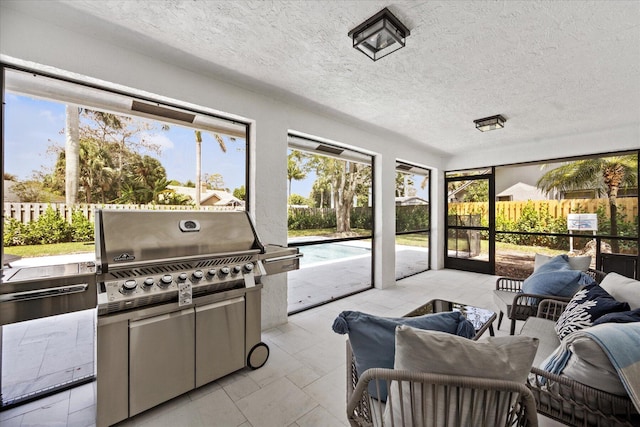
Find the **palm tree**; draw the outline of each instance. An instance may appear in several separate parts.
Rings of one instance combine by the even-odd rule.
[[[585,189],[594,189],[598,195],[607,194],[610,210],[610,235],[617,236],[617,197],[620,188],[638,186],[638,158],[636,154],[629,155],[607,157],[579,160],[565,163],[543,175],[536,184],[538,188],[547,193],[553,190],[563,191]],[[619,251],[619,245],[617,240],[613,240],[611,246],[614,253]]]
[[[79,130],[79,125],[80,109],[77,105],[67,104],[65,107],[66,116],[65,133],[65,201],[67,205],[73,205],[77,203],[78,199],[78,190],[80,170],[80,153]]]
[[[292,180],[297,180],[295,181],[303,180],[307,175],[306,171],[300,166],[300,161],[302,158],[302,153],[294,149],[288,156],[287,176],[288,182],[288,197],[291,196],[291,190]]]
[[[195,186],[196,198],[195,202],[197,207],[201,206],[200,205],[201,197],[201,187],[202,183],[201,170],[202,157],[201,153],[202,135],[202,131],[198,130],[195,130],[196,148],[196,181]],[[226,146],[221,136],[214,132],[214,136],[219,145],[220,149],[226,154]]]

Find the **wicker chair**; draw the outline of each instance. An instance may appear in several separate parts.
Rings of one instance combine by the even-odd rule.
[[[358,378],[350,345],[347,340],[347,414],[351,427],[373,427],[436,426],[440,427],[459,426],[538,426],[533,393],[523,384],[518,382],[450,375],[445,375],[377,368],[369,369]],[[389,398],[385,404],[370,396],[368,391],[371,381],[378,391],[386,387]]]
[[[587,386],[564,376],[559,376],[543,370],[533,367],[527,383],[535,398],[538,413],[546,416],[567,425],[578,427],[589,427],[593,426],[630,427],[640,425],[640,417],[629,397],[616,395]],[[527,321],[523,330],[526,335],[540,337],[546,333],[541,330],[545,322],[537,320],[542,319],[555,322],[567,306],[566,302],[556,300],[546,299],[539,303],[535,321],[532,329]],[[545,340],[541,339],[538,351],[545,354],[544,345]],[[548,348],[558,344],[554,341]],[[551,325],[547,322],[547,328]]]
[[[565,298],[551,295],[531,294],[523,293],[522,290],[524,279],[518,279],[501,277],[496,280],[496,288],[494,291],[494,301],[499,308],[498,325],[498,329],[500,328],[504,314],[506,313],[508,318],[511,319],[510,334],[514,335],[517,320],[525,320],[531,316],[535,316],[537,312],[539,302],[544,299],[548,298],[566,302],[570,301],[571,297]],[[590,275],[599,284],[607,274],[597,270],[589,269],[586,273]]]

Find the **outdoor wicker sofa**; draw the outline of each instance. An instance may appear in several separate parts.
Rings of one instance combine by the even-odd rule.
[[[527,384],[534,394],[538,413],[568,425],[573,426],[631,427],[640,425],[640,417],[629,397],[617,395],[588,386],[563,375],[556,375],[539,368],[541,362],[559,346],[560,342],[553,326],[567,306],[567,302],[550,299],[544,299],[539,304],[536,316],[528,318],[519,334],[536,337],[540,340],[536,357]]]

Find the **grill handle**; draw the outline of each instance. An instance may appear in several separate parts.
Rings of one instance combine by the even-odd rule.
[[[76,284],[78,285],[62,286],[63,287],[48,288],[36,290],[12,293],[0,295],[0,303],[25,301],[59,296],[63,296],[83,292],[87,290],[89,285],[87,284]]]

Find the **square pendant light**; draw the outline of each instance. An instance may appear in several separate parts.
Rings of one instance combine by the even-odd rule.
[[[503,128],[506,121],[504,117],[500,115],[488,117],[482,119],[474,120],[477,129],[483,132]]]
[[[405,46],[405,38],[410,35],[409,29],[404,25],[386,8],[385,8],[349,32],[348,35],[353,41],[353,47],[361,51],[370,58],[375,61]]]

